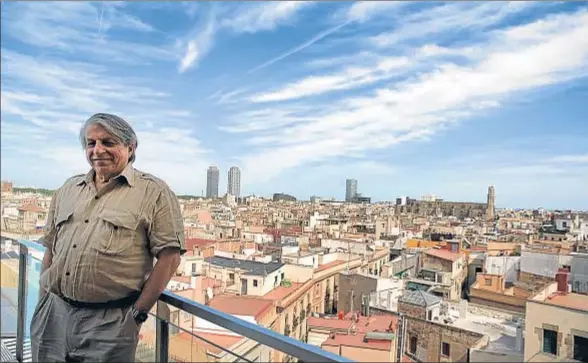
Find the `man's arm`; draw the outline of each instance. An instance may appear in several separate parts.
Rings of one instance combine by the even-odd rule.
[[[181,256],[185,251],[185,246],[183,224],[183,220],[180,207],[176,196],[166,185],[156,201],[154,216],[148,233],[150,250],[153,256],[157,256],[157,261],[149,277],[144,286],[139,298],[135,304],[135,308],[140,310],[149,311],[157,301],[160,295],[166,287],[171,278],[175,273],[181,261]]]
[[[45,252],[42,260],[41,269],[41,273],[42,275],[44,271],[51,266],[53,257],[52,250],[51,248],[47,248]],[[47,292],[40,282],[39,287],[40,285],[40,298],[44,296]]]
[[[156,263],[147,281],[146,282],[139,298],[135,304],[135,308],[144,311],[149,311],[154,305],[172,277],[175,273],[181,261],[180,250],[175,248],[166,248],[160,252]]]
[[[57,190],[53,196],[50,205],[48,213],[47,220],[46,224],[44,228],[44,236],[40,239],[40,243],[46,248],[43,258],[41,268],[41,276],[45,270],[51,266],[53,257],[52,250],[53,252],[53,247],[57,233],[55,222],[55,215],[57,195]],[[43,297],[45,295],[46,291],[43,285],[39,282],[40,290],[40,297]]]

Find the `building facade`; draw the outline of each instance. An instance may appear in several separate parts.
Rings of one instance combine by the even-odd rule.
[[[357,195],[357,180],[353,179],[347,179],[346,182],[346,192],[345,201],[348,202],[352,202]]]
[[[214,166],[210,166],[207,171],[207,177],[206,198],[218,198],[219,182],[219,171],[218,167]]]
[[[240,193],[241,185],[240,180],[241,176],[239,167],[234,166],[229,169],[228,176],[227,193],[236,197],[240,197]]]

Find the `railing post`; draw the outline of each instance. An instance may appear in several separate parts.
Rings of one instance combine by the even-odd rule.
[[[168,321],[170,314],[169,307],[164,303],[158,300],[156,307],[156,337],[155,341],[156,347],[156,362],[168,363],[169,343],[169,325]]]
[[[157,338],[156,342],[157,346],[157,362],[164,363],[168,363],[169,345],[169,324],[167,320],[159,319],[157,321]]]
[[[28,253],[28,249],[24,244],[19,244],[19,276],[18,285],[17,308],[17,328],[16,351],[16,358],[18,362],[23,362],[24,339],[26,331],[26,316],[27,274]]]

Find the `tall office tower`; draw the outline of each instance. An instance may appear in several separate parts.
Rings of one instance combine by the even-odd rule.
[[[207,179],[206,198],[218,198],[219,182],[219,169],[215,166],[210,166],[207,171]]]
[[[232,195],[236,197],[240,197],[240,171],[238,167],[234,166],[229,169],[228,175],[228,179],[227,190],[228,194]]]
[[[357,195],[357,180],[353,179],[347,179],[346,182],[346,194],[345,201],[347,202],[351,202]]]
[[[487,207],[486,216],[488,221],[494,221],[495,217],[495,190],[493,186],[488,187],[487,202]]]

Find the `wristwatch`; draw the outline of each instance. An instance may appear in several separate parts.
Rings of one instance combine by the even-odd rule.
[[[141,310],[138,309],[133,305],[131,309],[132,313],[132,315],[134,319],[138,325],[143,323],[147,320],[148,316],[148,312]]]

